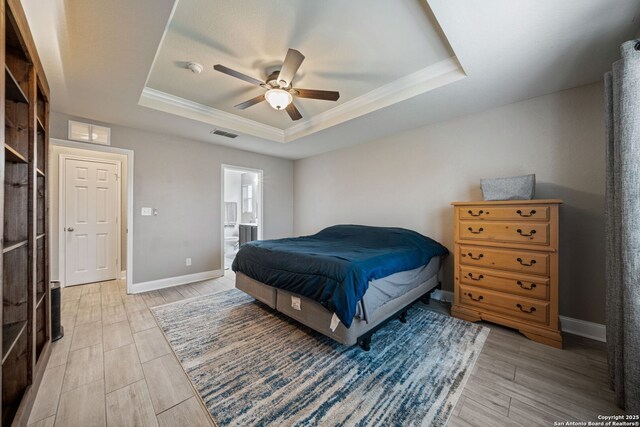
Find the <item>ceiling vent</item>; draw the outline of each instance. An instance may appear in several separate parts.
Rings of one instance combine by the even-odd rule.
[[[233,133],[227,132],[219,129],[215,129],[211,131],[211,134],[222,136],[233,139],[237,137],[238,137],[238,135]]]

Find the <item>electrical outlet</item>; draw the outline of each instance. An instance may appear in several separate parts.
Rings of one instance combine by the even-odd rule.
[[[144,216],[151,216],[153,211],[152,208],[148,207],[145,207],[141,208],[141,215]]]
[[[191,266],[192,261],[191,258],[186,258],[186,266]]]

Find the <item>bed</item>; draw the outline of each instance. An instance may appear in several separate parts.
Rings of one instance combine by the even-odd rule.
[[[372,334],[386,322],[397,317],[404,322],[407,308],[420,299],[426,299],[439,286],[438,275],[442,258],[449,252],[441,244],[414,231],[398,228],[351,225],[337,225],[325,229],[314,235],[295,238],[250,242],[242,246],[231,267],[236,273],[236,287],[272,308],[313,329],[345,345],[359,344],[367,351],[370,346]]]

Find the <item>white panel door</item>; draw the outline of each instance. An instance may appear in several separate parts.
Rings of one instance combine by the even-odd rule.
[[[65,159],[65,227],[63,231],[65,240],[65,259],[66,285],[75,285],[116,279],[117,273],[118,203],[118,165],[94,161]]]

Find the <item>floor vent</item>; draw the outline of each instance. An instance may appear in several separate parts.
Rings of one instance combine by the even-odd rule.
[[[211,133],[215,135],[223,136],[229,138],[233,138],[231,139],[238,137],[238,135],[233,133],[232,133],[217,129],[216,129],[211,132]]]

